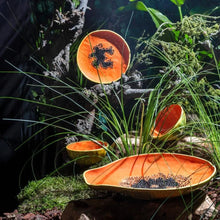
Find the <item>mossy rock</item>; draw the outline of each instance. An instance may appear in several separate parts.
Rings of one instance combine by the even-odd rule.
[[[18,196],[19,204],[18,208],[19,212],[25,213],[32,212],[37,212],[54,209],[55,207],[59,209],[64,210],[69,201],[73,200],[90,198],[95,192],[87,186],[83,180],[82,176],[71,177],[57,176],[53,177],[46,177],[40,180],[33,181],[29,182],[27,186],[22,189]]]

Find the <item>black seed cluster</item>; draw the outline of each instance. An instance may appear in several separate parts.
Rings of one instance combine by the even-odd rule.
[[[158,173],[150,176],[130,176],[126,178],[122,179],[121,183],[120,181],[120,186],[124,187],[143,188],[159,189],[179,187],[189,186],[191,183],[191,179],[192,178],[181,175],[173,174],[168,174],[166,175],[162,173]]]
[[[144,188],[161,189],[170,188],[174,187],[178,187],[180,185],[172,178],[170,178],[164,179],[160,177],[155,179],[150,178],[149,180],[142,179],[136,183],[132,185],[131,186],[131,187],[136,188]]]
[[[148,183],[149,182],[143,179],[140,180],[140,181],[132,185],[131,186],[131,187],[136,188],[150,188],[150,184]]]
[[[113,61],[110,60],[112,59],[107,59],[107,56],[106,58],[105,53],[107,53],[111,55],[113,55],[114,51],[111,45],[109,48],[104,48],[102,44],[101,43],[97,45],[93,47],[93,49],[94,53],[93,51],[89,56],[89,58],[95,58],[93,62],[92,60],[92,65],[97,68],[98,66],[99,68],[99,65],[103,67],[104,68],[108,68],[108,67],[112,68],[113,66]]]

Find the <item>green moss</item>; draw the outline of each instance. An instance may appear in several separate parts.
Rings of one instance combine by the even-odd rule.
[[[72,177],[67,177],[60,176],[56,177],[46,177],[40,180],[35,181],[31,181],[24,189],[22,189],[18,196],[19,202],[20,203],[18,208],[19,212],[25,213],[29,212],[33,212],[49,210],[55,208],[55,207],[59,209],[64,210],[68,202],[72,200],[90,198],[94,193],[94,191],[90,189],[85,183],[82,176]]]

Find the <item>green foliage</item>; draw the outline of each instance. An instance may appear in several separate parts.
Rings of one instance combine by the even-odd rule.
[[[119,9],[119,11],[126,10],[133,10],[135,9],[140,11],[144,11],[149,13],[156,27],[157,28],[158,28],[163,24],[165,23],[168,27],[168,25],[171,26],[172,22],[163,14],[159,11],[153,8],[148,7],[141,1],[133,0],[129,0],[129,2],[132,2],[127,6],[121,6]],[[180,17],[181,22],[183,18],[181,7],[184,4],[185,0],[171,0],[169,1],[173,2],[178,8],[179,13]]]
[[[149,57],[153,54],[151,48],[149,45],[149,41],[157,47],[161,47],[163,55],[174,65],[181,67],[183,72],[188,75],[194,75],[204,68],[202,66],[209,64],[214,63],[214,58],[211,49],[211,39],[219,32],[219,28],[218,19],[214,17],[210,17],[199,15],[189,17],[185,16],[182,22],[173,23],[171,27],[163,28],[165,27],[161,26],[150,40],[150,41],[143,38],[138,39],[136,50],[140,48],[143,50],[135,57],[137,63],[146,62],[148,58],[148,64],[150,61]],[[210,47],[205,46],[208,42],[210,43]],[[208,68],[212,68],[211,66]]]
[[[158,112],[166,106],[175,103],[182,104],[187,114],[196,114],[196,119],[188,121],[184,135],[198,135],[204,137],[212,147],[212,160],[220,170],[220,166],[219,111],[220,107],[219,98],[219,90],[214,88],[207,79],[214,75],[219,81],[219,61],[216,57],[212,45],[207,49],[203,44],[211,39],[215,34],[219,33],[218,19],[200,15],[185,17],[179,22],[171,24],[168,18],[155,9],[147,7],[143,2],[130,0],[129,9],[135,9],[148,12],[152,18],[158,30],[151,38],[146,39],[142,37],[138,39],[135,53],[128,72],[138,69],[143,64],[148,71],[149,66],[157,72],[156,77],[145,76],[144,80],[155,81],[155,88],[146,99],[143,95],[135,101],[129,112],[127,112],[123,92],[123,80],[120,84],[121,91],[113,91],[114,103],[112,103],[108,95],[108,87],[101,85],[103,92],[102,97],[96,97],[92,92],[88,94],[86,89],[82,88],[85,84],[76,68],[74,73],[78,73],[78,82],[74,81],[73,77],[64,80],[49,78],[56,82],[56,86],[51,86],[45,82],[35,81],[43,90],[47,89],[53,96],[48,103],[44,98],[33,92],[34,100],[28,100],[45,107],[50,111],[44,114],[43,128],[40,132],[49,127],[55,128],[54,140],[48,144],[40,143],[43,147],[37,150],[33,156],[56,143],[64,140],[66,136],[75,136],[85,139],[100,139],[117,145],[108,149],[108,156],[101,162],[104,164],[110,161],[135,154],[153,152],[174,152],[178,150],[177,146],[166,148],[167,141],[152,140],[150,133]],[[18,197],[22,202],[19,208],[22,212],[39,211],[55,207],[63,209],[71,199],[89,198],[91,192],[80,178],[48,177],[42,180],[30,182],[28,186],[24,188]],[[74,132],[75,120],[79,118],[84,119],[92,113],[84,107],[84,103],[89,103],[89,106],[95,109],[96,113],[94,117],[94,131],[89,134]],[[71,47],[72,60],[75,58],[79,41]],[[131,131],[135,131],[135,144],[131,143],[130,137]],[[184,1],[171,1],[180,8]],[[115,142],[120,137],[122,143]],[[31,77],[30,74],[17,70]],[[55,108],[56,114],[51,113]],[[194,149],[190,147],[192,155]]]
[[[72,0],[73,4],[74,3],[76,9],[79,5],[80,3],[80,0]]]
[[[164,33],[164,29],[162,28],[152,37],[150,46],[144,48],[147,52],[165,62],[165,65],[163,69],[163,77],[165,77],[169,85],[167,90],[163,87],[166,95],[163,97],[163,101],[171,99],[173,94],[176,98],[176,100],[181,103],[188,115],[197,115],[194,119],[189,120],[185,129],[185,134],[191,136],[195,135],[203,137],[211,146],[209,150],[212,152],[211,160],[214,162],[218,169],[220,168],[220,150],[219,127],[220,121],[219,112],[220,108],[219,95],[219,89],[214,89],[213,84],[219,84],[219,79],[220,79],[218,62],[211,41],[215,35],[219,33],[218,17],[209,17],[201,15],[197,15],[189,17],[184,17],[183,21],[172,26],[177,28],[173,29],[178,33],[177,41],[164,41],[160,33]],[[208,47],[203,44],[208,41],[210,44]],[[202,146],[200,150],[202,152]]]
[[[220,89],[216,88],[215,90],[213,87],[209,82],[207,79],[207,77],[204,77],[198,82],[197,87],[194,88],[197,89],[197,93],[204,94],[205,94],[204,99],[204,104],[205,108],[210,110],[211,112],[212,110],[212,114],[209,113],[210,117],[212,117],[213,113],[216,112],[216,113],[220,111],[219,100],[218,102],[220,95]],[[218,113],[217,115],[214,117],[218,117]],[[220,119],[220,116],[219,117]]]
[[[186,46],[183,46],[177,43],[169,42],[160,42],[160,45],[163,47],[164,53],[167,57],[168,59],[172,60],[173,64],[173,65],[177,65],[181,67],[184,73],[191,75],[193,75],[202,69],[201,63],[199,61],[197,57],[195,51],[194,53],[193,49],[189,48],[185,45]]]
[[[146,6],[143,2],[139,1],[136,1],[134,7],[135,5],[135,9],[142,11],[145,11],[149,13],[157,29],[161,24],[166,23],[172,23],[167,17],[157,10],[152,8],[146,7]]]
[[[169,0],[175,4],[175,5],[180,6],[184,4],[185,0]]]
[[[64,210],[69,201],[79,199],[85,199],[90,197],[93,193],[84,182],[82,176],[69,177],[59,176],[49,177],[44,178],[40,180],[32,181],[18,194],[19,204],[18,210],[23,213],[32,212],[39,212],[53,209],[55,207],[59,209]]]
[[[163,66],[153,67],[157,72],[159,68],[161,73],[160,79],[154,90],[149,97],[147,108],[153,108],[153,114],[146,114],[146,121],[150,120],[154,121],[154,114],[162,108],[170,103],[178,103],[182,105],[186,112],[189,118],[194,114],[196,119],[189,119],[185,128],[184,136],[201,136],[212,146],[209,153],[213,161],[218,168],[220,167],[219,155],[220,149],[219,130],[220,118],[218,113],[220,109],[219,94],[219,89],[214,88],[214,84],[219,85],[219,58],[217,58],[214,49],[219,47],[216,39],[219,33],[219,17],[199,15],[194,15],[189,17],[185,16],[182,21],[175,23],[170,26],[162,25],[158,28],[156,34],[149,38],[140,37],[137,41],[136,51],[131,62],[132,68],[138,68],[144,64],[148,67],[156,62],[162,63]],[[156,149],[159,150],[168,150],[168,148],[165,149],[166,141],[162,143],[155,142],[145,139],[145,143],[150,144],[150,150]],[[169,148],[169,151],[177,151],[179,147],[174,147],[173,149]],[[149,127],[143,126],[145,130],[143,133],[149,131]],[[199,152],[205,151],[201,146]],[[191,148],[192,155],[195,149]]]
[[[130,0],[131,3],[127,6],[121,6],[119,9],[119,11],[126,10],[133,10],[135,9],[140,11],[144,11],[149,13],[157,29],[161,24],[165,23],[169,23],[168,24],[172,23],[168,18],[159,11],[153,8],[147,7],[142,1]]]
[[[81,36],[75,41],[72,44],[70,48],[70,58],[72,65],[74,69],[73,70],[74,73],[78,73],[76,74],[72,74],[72,78],[74,79],[75,83],[76,83],[81,87],[85,87],[87,83],[87,80],[83,75],[79,69],[79,67],[78,67],[76,59],[77,53],[78,48],[82,40],[85,36],[85,34],[81,34],[83,35]]]

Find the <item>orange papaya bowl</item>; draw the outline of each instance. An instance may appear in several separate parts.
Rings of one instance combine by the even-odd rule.
[[[101,83],[106,84],[111,83],[120,79],[122,75],[127,71],[130,61],[130,49],[128,45],[124,39],[118,34],[110,30],[106,30],[102,29],[104,30],[99,30],[91,32],[86,36],[84,38],[80,44],[77,51],[77,63],[79,68],[83,75],[91,81],[97,83]]]
[[[201,158],[182,154],[170,153],[151,153],[149,154],[143,154],[131,156],[120,159],[101,167],[88,170],[83,173],[84,179],[88,186],[95,189],[101,189],[123,193],[136,198],[149,200],[150,199],[160,199],[170,197],[175,197],[189,193],[203,186],[213,178],[216,172],[216,167],[208,161]],[[147,187],[139,188],[136,186],[143,180],[149,183]],[[166,187],[161,187],[161,183],[167,183]],[[165,182],[158,182],[158,180],[163,181]],[[174,182],[178,184],[173,184]]]
[[[151,136],[155,139],[162,139],[173,140],[177,138],[182,132],[183,128],[186,124],[186,116],[184,111],[182,107],[178,104],[173,104],[171,105],[166,107],[161,111],[158,114],[155,121],[154,125],[151,129]]]
[[[99,162],[105,157],[106,153],[106,149],[107,149],[109,145],[107,142],[97,141],[87,140],[83,140],[85,141],[82,141],[71,143],[66,146],[66,148],[68,155],[71,159],[75,159],[77,164],[87,166],[95,164]]]

